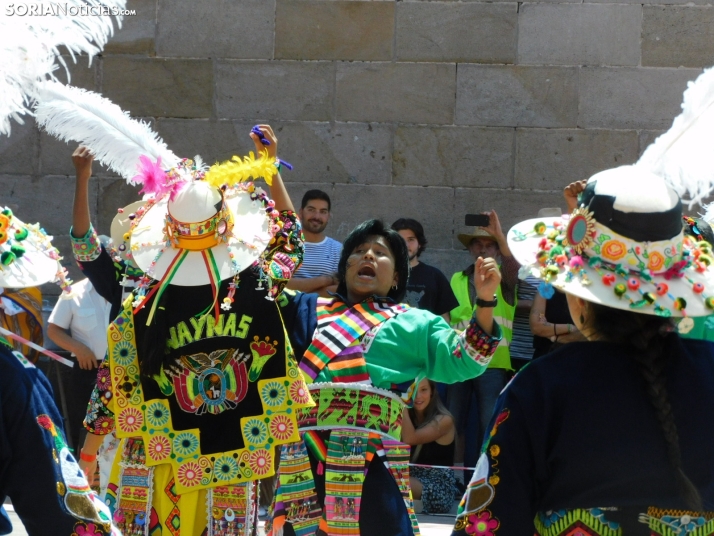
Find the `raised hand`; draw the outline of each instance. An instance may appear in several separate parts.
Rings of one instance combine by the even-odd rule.
[[[578,206],[578,195],[584,190],[587,183],[585,179],[580,181],[572,182],[564,188],[563,192],[564,198],[567,204],[569,214]]]

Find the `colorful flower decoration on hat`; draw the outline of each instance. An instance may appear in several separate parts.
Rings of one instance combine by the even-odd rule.
[[[538,290],[543,295],[552,295],[551,286],[563,273],[566,284],[577,278],[582,286],[592,286],[592,272],[597,275],[601,283],[620,299],[629,302],[630,309],[641,309],[651,307],[654,313],[668,318],[674,309],[686,317],[687,299],[673,294],[667,282],[673,280],[682,280],[687,282],[692,294],[702,300],[707,310],[714,311],[714,293],[709,294],[704,283],[691,278],[692,273],[704,273],[713,264],[712,247],[707,241],[695,241],[691,237],[679,235],[673,239],[659,242],[639,242],[620,235],[597,223],[587,208],[581,206],[573,212],[566,225],[557,220],[544,227],[540,226],[531,232],[544,236],[539,242],[536,256],[539,274],[543,281]],[[525,233],[514,231],[513,241],[524,240]]]

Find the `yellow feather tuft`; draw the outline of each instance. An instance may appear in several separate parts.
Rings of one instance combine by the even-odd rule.
[[[272,177],[277,171],[275,164],[275,159],[268,156],[267,150],[263,150],[257,159],[252,151],[242,159],[238,156],[233,156],[231,160],[220,164],[214,164],[205,174],[204,180],[218,189],[225,184],[231,186],[247,180],[252,177],[253,179],[264,178],[268,185],[272,185]]]

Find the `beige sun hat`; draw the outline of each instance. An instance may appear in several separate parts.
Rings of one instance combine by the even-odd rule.
[[[480,227],[475,227],[473,232],[469,234],[467,233],[462,233],[457,235],[458,240],[468,249],[471,242],[474,238],[487,238],[496,241],[495,237],[484,229]]]
[[[146,200],[139,200],[117,210],[117,214],[113,218],[110,229],[111,242],[116,253],[123,261],[135,267],[131,250],[130,237],[130,233],[132,221],[143,214],[143,208],[146,204]]]

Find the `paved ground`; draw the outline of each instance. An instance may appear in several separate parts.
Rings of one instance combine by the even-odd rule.
[[[443,517],[439,516],[431,516],[419,515],[419,519],[421,534],[424,536],[450,536],[453,524],[453,516],[447,516]],[[27,533],[13,510],[6,504],[6,508],[13,523],[13,536],[27,536]],[[262,531],[259,533],[262,535]]]

